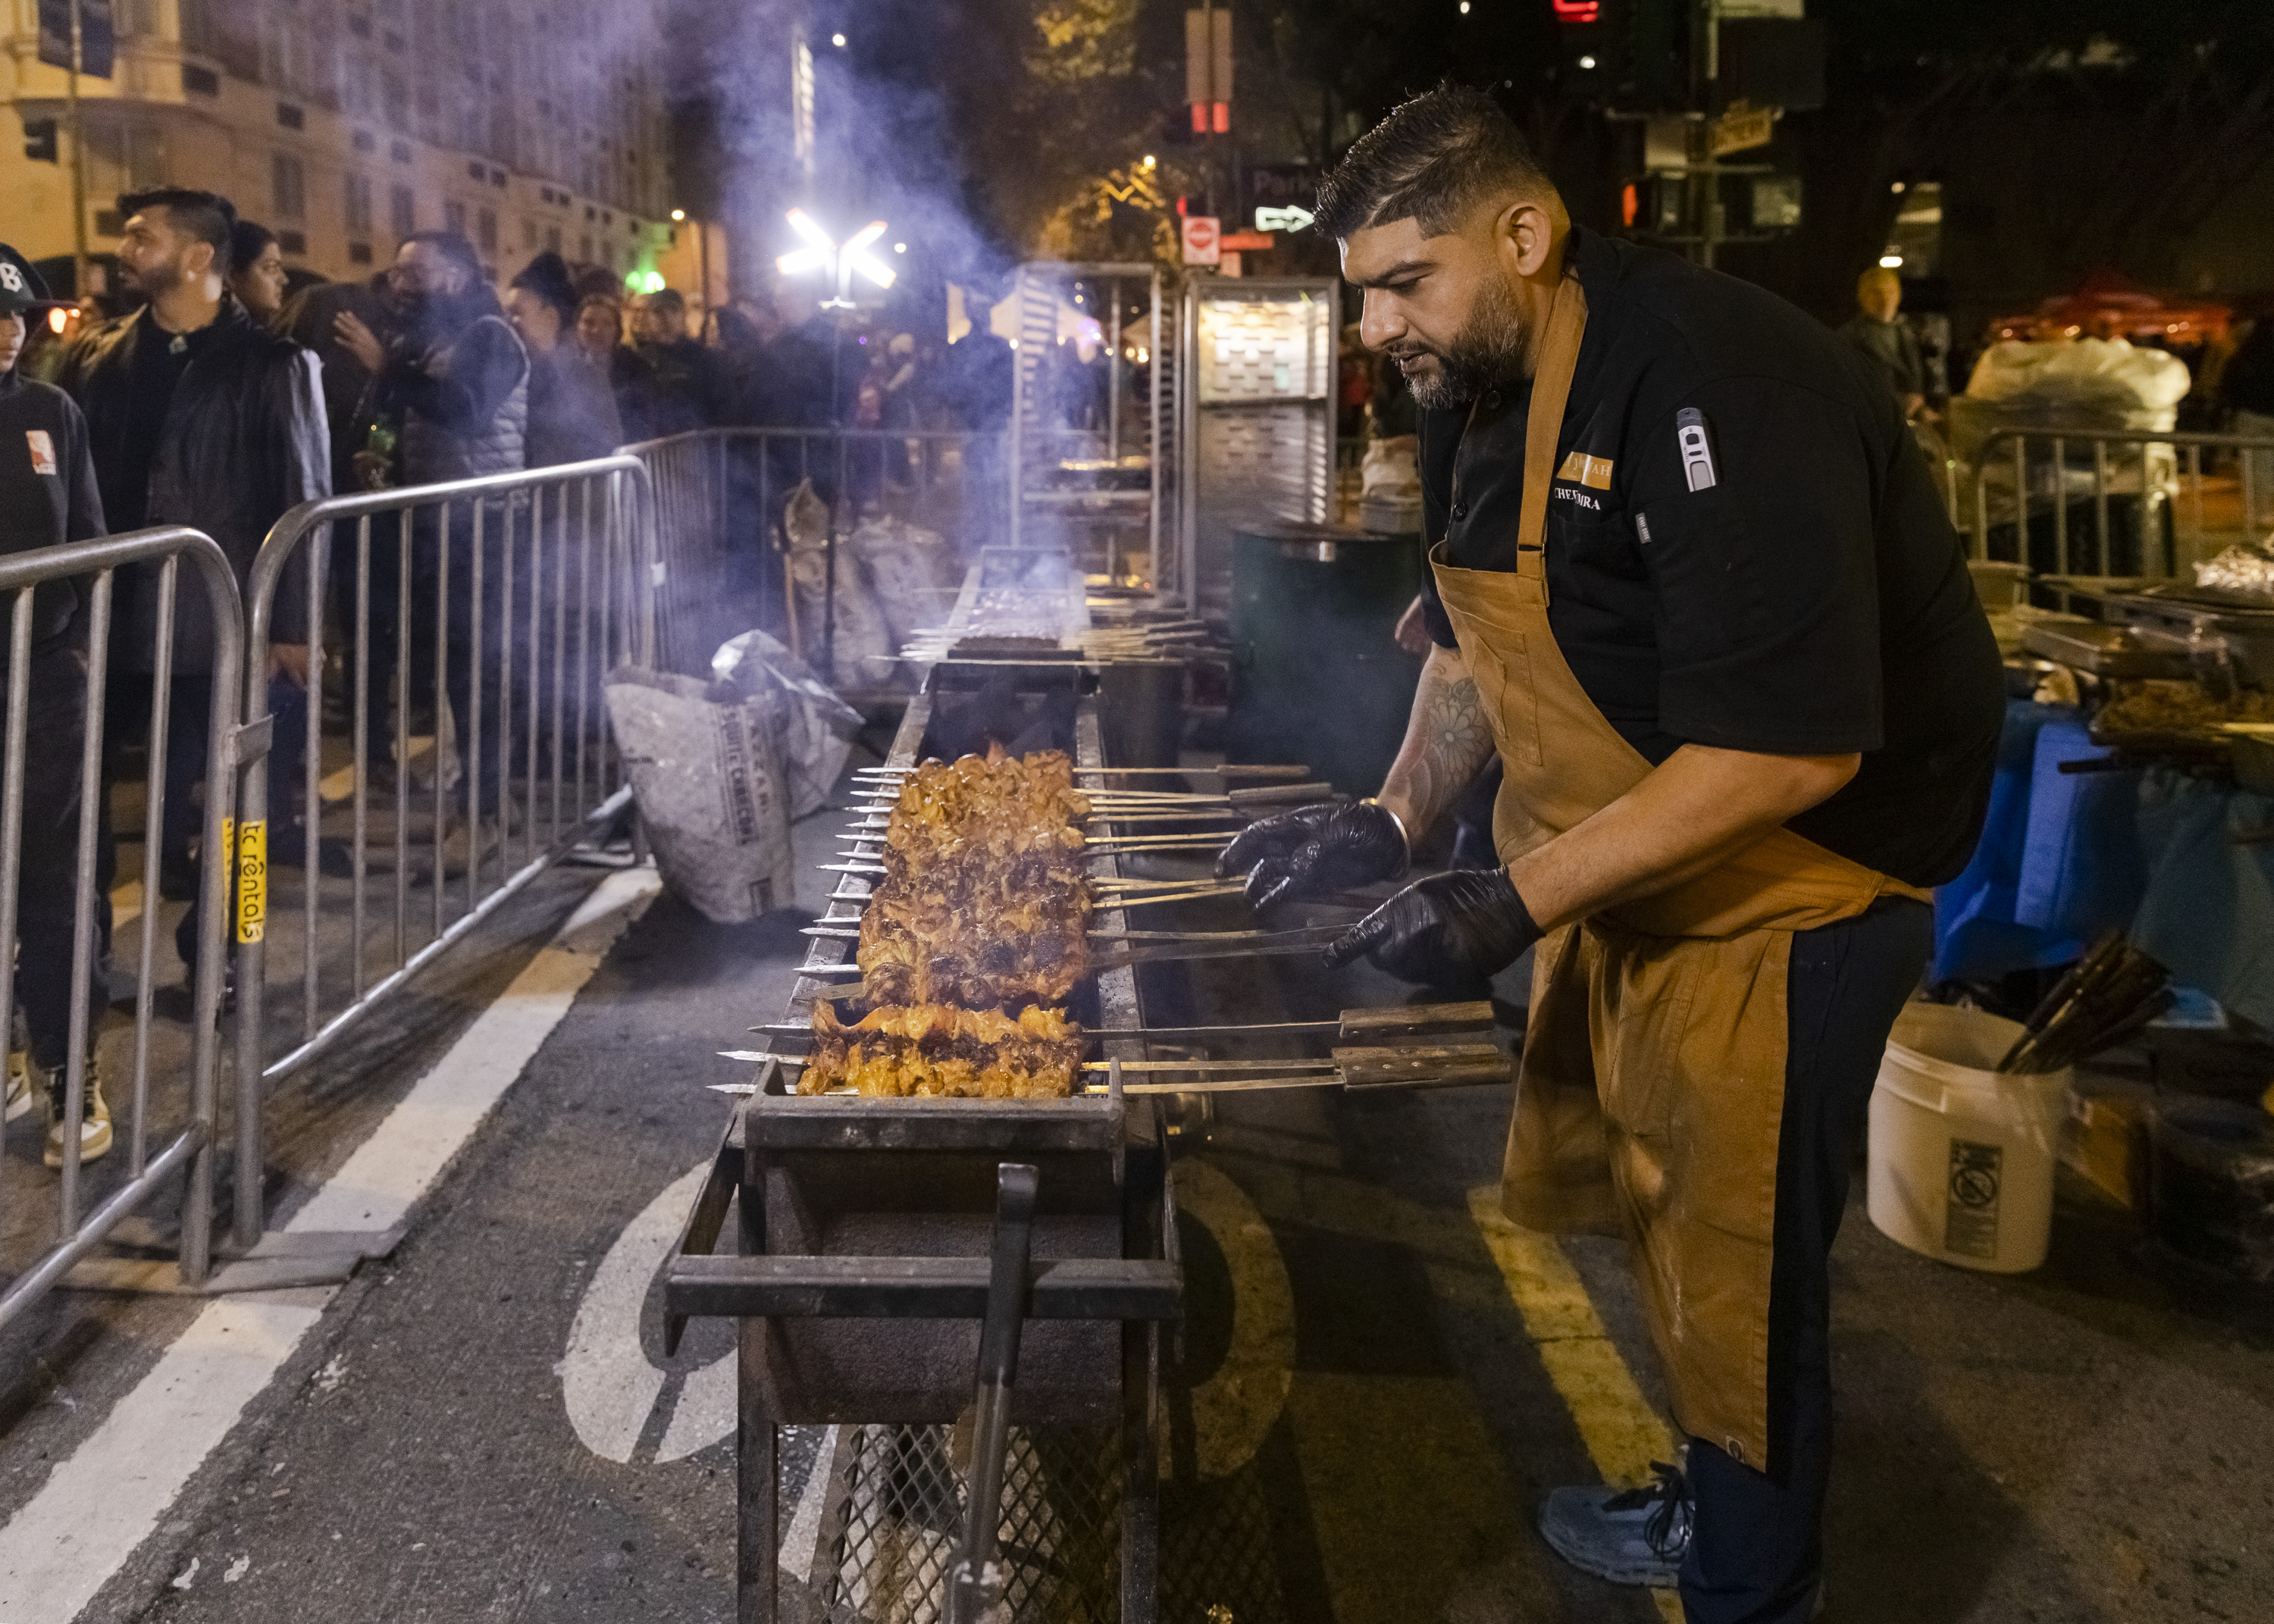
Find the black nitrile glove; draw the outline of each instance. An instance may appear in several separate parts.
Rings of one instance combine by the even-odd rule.
[[[1377,967],[1409,981],[1434,985],[1455,984],[1502,969],[1543,935],[1503,868],[1490,870],[1456,870],[1431,876],[1405,888],[1329,945],[1322,955],[1329,968],[1339,968],[1364,954]]]
[[[1268,818],[1246,827],[1227,847],[1215,865],[1218,878],[1246,870],[1245,897],[1256,910],[1302,895],[1392,877],[1402,872],[1409,858],[1405,835],[1395,816],[1373,801],[1315,803]]]

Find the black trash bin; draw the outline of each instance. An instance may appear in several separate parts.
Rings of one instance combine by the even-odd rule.
[[[1392,630],[1423,581],[1423,559],[1416,536],[1388,536],[1325,524],[1272,522],[1236,529],[1232,565],[1231,628],[1235,665],[1226,741],[1231,758],[1245,762],[1300,762],[1348,794],[1374,794],[1403,739],[1422,661],[1396,646]]]

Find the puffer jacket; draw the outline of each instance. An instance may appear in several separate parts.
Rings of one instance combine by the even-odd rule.
[[[298,503],[331,495],[329,447],[318,359],[309,350],[255,323],[235,299],[224,296],[213,335],[188,365],[174,391],[147,477],[147,524],[190,526],[212,537],[230,560],[244,593],[262,541],[281,516]],[[108,489],[122,477],[134,349],[147,308],[95,328],[75,346],[60,380],[84,413],[98,477]],[[208,673],[215,659],[215,635],[206,592],[191,579],[178,580],[173,671],[178,673]],[[154,670],[158,564],[138,566],[121,620],[126,668],[142,673]],[[309,543],[296,549],[275,598],[270,635],[274,643],[305,643]]]
[[[412,319],[391,346],[387,365],[373,385],[371,416],[392,418],[401,425],[398,477],[404,485],[422,485],[520,470],[525,466],[530,405],[530,369],[526,350],[486,289],[455,300],[435,301]]]

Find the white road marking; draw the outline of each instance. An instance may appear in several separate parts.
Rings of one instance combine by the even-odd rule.
[[[839,1430],[833,1424],[822,1431],[809,1477],[783,1541],[779,1556],[779,1568],[802,1583],[809,1583],[813,1561],[817,1553],[821,1521],[827,1493],[831,1467],[838,1446]]]
[[[617,940],[658,892],[660,882],[652,868],[614,873],[591,893],[548,946],[539,952],[329,1180],[285,1225],[289,1232],[384,1231],[402,1220],[520,1074]]]
[[[160,1521],[186,1480],[222,1440],[321,1314],[320,1307],[248,1297],[212,1302],[87,1440],[52,1471],[44,1485],[0,1531],[0,1620],[8,1624],[68,1624]],[[193,1561],[174,1583],[185,1588],[197,1571]]]
[[[0,1530],[0,1624],[68,1624],[153,1530],[191,1477],[320,1318],[336,1289],[219,1299],[207,1305],[143,1379]],[[298,1231],[389,1227],[427,1190],[522,1071],[614,943],[659,890],[653,868],[615,872],[598,885],[556,935],[286,1228]],[[194,1561],[180,1578],[194,1580]]]
[[[665,1384],[666,1373],[650,1360],[640,1341],[640,1318],[656,1276],[711,1166],[709,1157],[663,1191],[622,1229],[595,1271],[573,1322],[561,1368],[564,1404],[578,1437],[595,1455],[617,1462],[629,1462]],[[661,1462],[681,1459],[733,1432],[735,1422],[734,1357],[730,1350],[686,1379],[656,1457]]]

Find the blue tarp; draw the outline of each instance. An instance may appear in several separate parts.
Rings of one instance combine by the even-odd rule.
[[[2147,874],[2135,823],[2140,775],[2133,771],[2062,774],[2061,763],[2106,757],[2108,752],[2092,744],[2079,713],[2067,708],[2017,702],[2009,703],[1984,830],[1968,869],[1937,892],[1936,980],[1984,979],[2022,969],[2055,966],[2075,959],[2098,931],[2127,925],[2145,890]]]
[[[1985,828],[1966,872],[1937,892],[1935,980],[1977,980],[2072,961],[2104,929],[2127,929],[2135,944],[2169,967],[2180,983],[2204,989],[2235,1012],[2263,1026],[2274,1026],[2274,801],[2162,770],[2062,774],[2059,763],[2103,757],[2077,711],[2018,702],[2009,704]]]

